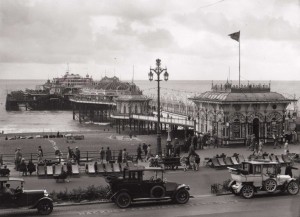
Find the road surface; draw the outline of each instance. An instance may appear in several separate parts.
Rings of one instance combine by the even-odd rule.
[[[51,216],[56,217],[94,217],[98,216],[113,217],[140,217],[144,216],[151,217],[193,217],[197,216],[206,217],[275,217],[299,217],[299,209],[300,195],[294,196],[278,194],[274,195],[262,194],[264,195],[258,195],[252,199],[244,199],[238,196],[231,195],[221,196],[201,196],[193,198],[185,205],[173,204],[169,202],[157,203],[135,204],[127,209],[120,209],[114,203],[109,203],[89,205],[70,206],[60,207],[55,207]],[[0,216],[11,217],[15,217],[38,216],[35,210],[27,211],[22,210],[14,211],[8,211],[0,210]]]

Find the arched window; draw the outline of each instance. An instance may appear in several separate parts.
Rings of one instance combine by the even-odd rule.
[[[124,105],[123,109],[123,113],[126,114],[126,106]]]
[[[135,114],[138,114],[138,108],[136,104],[135,107]]]

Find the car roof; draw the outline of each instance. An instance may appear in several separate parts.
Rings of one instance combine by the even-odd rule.
[[[245,163],[246,165],[246,163],[250,164],[261,165],[276,165],[279,163],[275,162],[274,162],[266,160],[254,160],[250,161],[242,162]]]
[[[0,177],[0,182],[15,181],[25,182],[24,181],[24,179],[22,178],[8,177]]]

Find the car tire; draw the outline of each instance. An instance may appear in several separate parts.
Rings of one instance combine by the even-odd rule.
[[[244,198],[249,199],[253,197],[254,195],[254,189],[253,185],[247,185],[249,184],[245,185],[244,185],[241,190],[241,194]]]
[[[277,184],[275,180],[273,179],[267,179],[266,181],[265,179],[264,186],[264,187],[266,191],[271,193],[275,191],[276,191],[277,187]]]
[[[188,202],[190,197],[190,195],[188,191],[186,189],[182,188],[180,189],[176,192],[176,193],[174,197],[174,201],[179,204],[184,204]]]
[[[299,193],[299,186],[297,182],[295,181],[290,181],[287,186],[287,192],[291,195],[295,195]]]
[[[150,194],[152,198],[161,198],[165,196],[165,190],[162,186],[158,185],[154,186],[153,186],[150,191]]]
[[[120,208],[126,208],[130,206],[131,204],[131,196],[126,192],[122,192],[120,193],[116,196],[115,201],[116,205]]]
[[[48,215],[52,212],[53,208],[53,205],[52,201],[48,200],[42,200],[38,203],[37,208],[37,210],[39,214],[44,215]]]

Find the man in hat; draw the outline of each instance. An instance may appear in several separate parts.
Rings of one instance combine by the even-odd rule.
[[[19,149],[18,147],[15,153],[15,168],[18,172],[19,171],[19,167],[22,159],[22,155],[20,147]]]
[[[75,150],[75,163],[76,161],[79,166],[80,163],[80,151],[78,147],[76,147]]]

